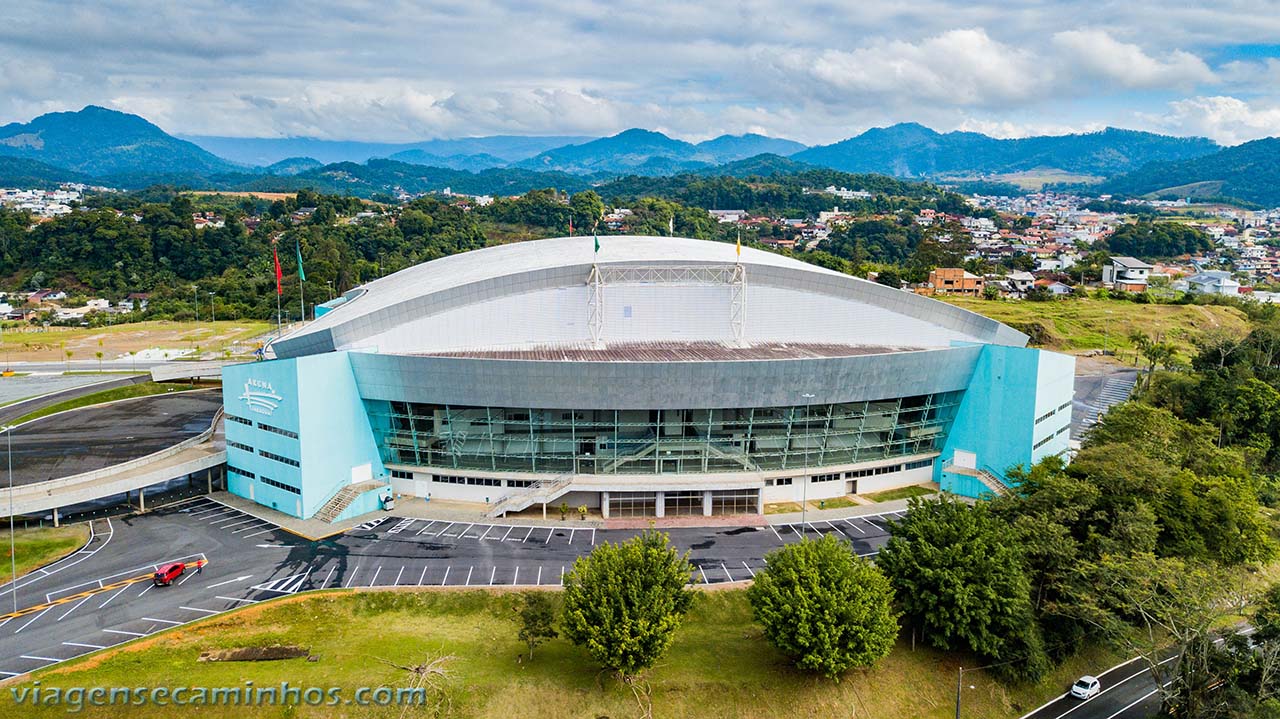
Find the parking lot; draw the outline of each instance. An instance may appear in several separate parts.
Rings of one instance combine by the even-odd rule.
[[[274,524],[205,496],[144,515],[95,521],[93,538],[84,549],[17,582],[21,615],[0,620],[0,678],[20,675],[61,661],[250,604],[314,589],[440,586],[463,587],[560,585],[575,560],[602,542],[620,542],[641,532],[551,523],[544,525],[452,522],[385,515],[317,543],[291,534]],[[772,526],[673,528],[665,530],[678,550],[686,552],[695,568],[691,583],[708,585],[749,580],[764,566],[766,553],[805,537],[833,534],[849,541],[859,556],[874,556],[888,538],[887,524],[903,514],[898,510],[842,520],[820,520]],[[208,561],[199,573],[190,568],[170,586],[155,587],[149,577],[160,565],[176,562]],[[7,599],[7,586],[0,586],[0,598]]]

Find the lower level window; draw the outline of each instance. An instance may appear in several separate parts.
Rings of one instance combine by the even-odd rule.
[[[301,495],[300,489],[263,476],[258,478],[265,484],[291,493]]]

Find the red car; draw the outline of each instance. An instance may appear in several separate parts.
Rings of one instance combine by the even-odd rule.
[[[184,573],[185,569],[185,564],[181,562],[176,562],[161,566],[155,573],[153,577],[154,586],[165,586],[170,585],[173,581]]]

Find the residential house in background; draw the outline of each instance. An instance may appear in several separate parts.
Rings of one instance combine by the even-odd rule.
[[[1154,266],[1135,258],[1124,256],[1116,256],[1111,258],[1110,264],[1103,267],[1102,278],[1103,285],[1110,289],[1127,292],[1145,292],[1148,286],[1149,275]]]
[[[926,285],[917,289],[917,294],[934,295],[948,295],[981,296],[985,285],[984,279],[961,268],[936,268],[930,272]]]
[[[1233,279],[1231,272],[1220,270],[1207,270],[1188,277],[1184,280],[1187,291],[1209,294],[1213,294],[1233,296],[1240,294],[1241,284]]]

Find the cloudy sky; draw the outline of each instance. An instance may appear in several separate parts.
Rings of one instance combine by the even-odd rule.
[[[173,133],[262,137],[294,136],[389,141],[495,134],[607,134],[638,125],[695,141],[724,133],[758,132],[813,143],[833,142],[873,126],[913,120],[941,130],[972,129],[1000,136],[1088,131],[1109,125],[1212,138],[1228,145],[1280,133],[1280,2],[1264,0],[1188,3],[1123,0],[1096,2],[1021,0],[737,0],[733,2],[674,0],[271,0],[98,0],[87,4],[50,0],[7,0],[0,29],[0,122],[28,120],[40,113],[97,104],[140,114]]]

